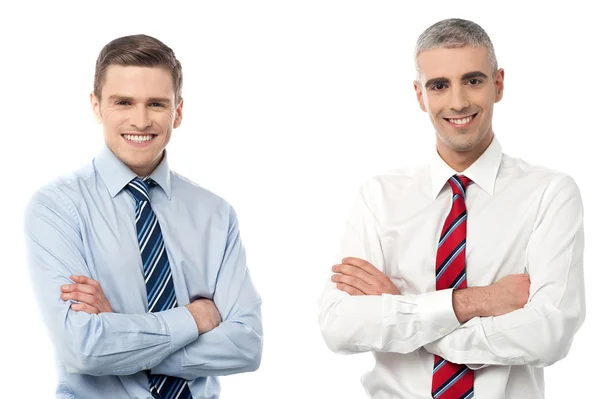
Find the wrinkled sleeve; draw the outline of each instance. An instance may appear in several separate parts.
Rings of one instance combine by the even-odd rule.
[[[452,290],[443,290],[416,295],[352,296],[337,289],[335,283],[330,281],[331,272],[319,299],[319,322],[322,334],[327,345],[334,352],[348,354],[369,351],[409,353],[453,331],[459,324],[452,306]],[[363,185],[350,212],[342,238],[338,262],[344,257],[356,257],[366,260],[383,272],[385,261],[380,240],[376,210],[370,197],[369,181]]]
[[[565,176],[552,182],[543,195],[534,228],[526,249],[526,269],[530,276],[530,298],[525,307],[507,314],[495,317],[475,317],[448,335],[426,346],[429,352],[437,354],[454,363],[465,364],[474,369],[490,365],[519,365],[528,364],[538,368],[553,364],[567,355],[575,334],[583,323],[585,315],[585,301],[583,267],[584,237],[583,222],[583,206],[579,190],[572,178]]]
[[[69,199],[58,190],[46,189],[35,194],[28,204],[24,217],[24,228],[28,266],[37,302],[59,359],[70,373],[97,375],[122,375],[133,374],[152,367],[169,355],[196,339],[198,335],[194,319],[186,308],[177,308],[158,313],[138,314],[134,315],[111,313],[91,314],[70,310],[70,301],[63,301],[60,297],[60,285],[73,283],[70,279],[71,275],[91,275],[86,264],[84,247],[76,211]]]
[[[220,376],[257,370],[261,361],[263,342],[261,311],[261,299],[252,282],[246,261],[246,256],[240,234],[237,217],[234,210],[229,206],[229,224],[225,250],[219,270],[217,282],[213,300],[222,317],[222,323],[214,329],[201,335],[192,343],[174,353],[154,368],[152,373],[169,375],[192,380],[200,377]]]

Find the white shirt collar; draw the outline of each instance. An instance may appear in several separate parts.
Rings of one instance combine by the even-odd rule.
[[[465,171],[460,174],[468,177],[488,194],[493,196],[496,179],[502,158],[502,149],[500,144],[495,135],[493,140],[481,156],[470,166]],[[432,198],[435,200],[447,182],[449,178],[458,173],[447,164],[440,156],[436,150],[431,163],[431,180]]]

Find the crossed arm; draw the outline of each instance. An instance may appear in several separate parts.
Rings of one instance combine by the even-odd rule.
[[[81,311],[91,314],[109,313],[113,312],[112,307],[107,299],[99,282],[84,275],[70,276],[70,279],[75,283],[62,285],[60,288],[61,292],[60,297],[65,301],[76,301],[70,304],[70,308],[75,311]],[[203,334],[217,327],[222,321],[220,314],[213,301],[206,298],[200,298],[185,306],[191,314],[195,322],[198,329],[198,334]]]
[[[492,365],[513,365],[528,364],[541,367],[551,364],[563,358],[569,350],[574,335],[583,322],[585,311],[583,280],[583,220],[580,194],[575,184],[569,177],[547,189],[527,250],[527,274],[508,276],[487,287],[478,287],[461,290],[445,290],[417,295],[403,295],[376,265],[382,265],[385,261],[380,247],[364,245],[377,235],[377,227],[372,221],[372,213],[365,198],[361,199],[351,215],[342,251],[357,253],[358,258],[345,258],[341,264],[333,267],[332,282],[326,286],[320,301],[320,324],[325,341],[332,350],[341,353],[372,351],[407,353],[423,347],[428,351],[455,363],[466,364],[473,369]]]
[[[25,216],[25,231],[28,262],[38,302],[58,356],[69,372],[93,375],[122,375],[133,374],[143,370],[185,378],[189,380],[210,375],[223,375],[255,370],[259,367],[262,351],[262,326],[260,316],[260,298],[253,286],[246,265],[245,253],[241,242],[235,214],[229,207],[229,225],[225,249],[213,298],[197,300],[188,305],[161,312],[141,314],[119,314],[113,312],[98,283],[86,276],[90,274],[85,261],[85,249],[75,214],[67,199],[58,192],[37,193],[29,204]],[[70,304],[77,296],[82,303]],[[63,297],[67,293],[74,295],[70,298]]]

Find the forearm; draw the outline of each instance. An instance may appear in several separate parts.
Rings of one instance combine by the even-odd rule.
[[[351,295],[336,288],[336,284],[331,281],[329,276],[319,301],[319,323],[323,337],[328,347],[336,353],[347,354],[371,351],[384,352],[409,353],[449,333],[459,325],[452,306],[452,290],[446,290],[415,295]],[[342,238],[338,260],[350,256],[368,262],[380,272],[385,274],[385,259],[379,237],[378,222],[369,200],[369,188],[365,184],[350,213],[346,229]]]
[[[61,300],[61,285],[73,283],[68,276],[75,275],[90,275],[85,262],[83,245],[76,231],[68,222],[68,215],[57,215],[61,208],[48,213],[47,208],[37,207],[26,215],[26,247],[29,267],[36,299],[56,350],[57,356],[69,372],[94,375],[118,374],[132,374],[159,363],[162,359],[197,338],[197,329],[193,317],[185,308],[171,310],[155,314],[122,314],[112,313],[90,314],[70,309],[71,301]]]
[[[261,362],[263,333],[261,315],[262,300],[253,284],[247,265],[245,251],[241,241],[235,212],[230,208],[231,216],[227,239],[212,301],[218,310],[223,321],[215,328],[201,335],[193,342],[165,359],[160,364],[153,368],[152,372],[185,378],[189,380],[201,377],[247,372],[257,370]]]
[[[102,313],[97,315],[90,315],[84,312],[67,311],[65,322],[60,325],[51,321],[49,325],[58,356],[69,372],[93,375],[126,375],[149,369],[160,362],[170,354],[196,339],[197,331],[193,318],[185,308],[176,308],[161,313],[133,314]]]
[[[473,287],[454,291],[452,295],[452,303],[455,314],[459,322],[462,324],[475,317],[484,315],[489,307],[490,296],[486,287]]]
[[[455,363],[468,365],[473,368],[479,368],[485,365],[519,365],[528,364],[538,368],[550,365],[566,356],[574,336],[583,321],[584,315],[584,308],[573,308],[568,311],[559,309],[550,305],[538,305],[530,304],[523,308],[502,316],[490,317],[475,317],[446,336],[425,346],[425,349]]]
[[[336,289],[334,284],[328,285],[320,299],[319,322],[324,339],[329,348],[336,353],[349,354],[369,351],[409,353],[449,333],[460,325],[452,308],[452,290],[446,290],[416,295],[351,296]]]
[[[581,262],[581,252],[577,250],[571,258],[574,262],[564,268],[561,280],[547,279],[538,281],[533,275],[533,293],[527,304],[527,297],[516,307],[510,310],[499,311],[499,304],[506,302],[506,298],[514,295],[494,291],[504,280],[490,286],[456,291],[454,295],[458,318],[462,320],[475,316],[451,334],[425,347],[427,350],[455,363],[469,364],[473,367],[496,364],[501,365],[528,364],[541,367],[549,365],[563,358],[569,350],[573,337],[583,322],[585,315],[585,303],[583,283],[583,270]]]
[[[216,328],[199,336],[196,340],[170,355],[152,369],[152,373],[169,375],[192,380],[200,377],[215,376],[221,376],[239,373],[254,371],[259,367],[261,360],[263,341],[260,306],[259,304],[230,320],[224,321]]]

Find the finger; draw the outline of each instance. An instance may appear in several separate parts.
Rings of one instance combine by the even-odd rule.
[[[82,303],[75,303],[71,304],[70,308],[75,311],[81,311],[85,312],[89,314],[99,314],[100,312],[94,307],[90,305]]]
[[[378,278],[362,270],[361,268],[345,264],[344,264],[334,269],[339,273],[348,276],[355,277],[361,280],[377,291],[369,294],[380,294],[381,283]],[[384,274],[381,274],[377,277],[381,278]]]
[[[334,274],[331,278],[333,282],[340,283],[353,287],[359,290],[364,294],[369,295],[377,295],[379,294],[374,287],[371,286],[362,280],[354,276],[350,276],[342,274]]]
[[[354,257],[346,257],[344,258],[343,258],[341,263],[344,264],[350,264],[358,267],[364,264],[369,264],[369,262],[363,259]]]
[[[383,273],[370,263],[365,260],[359,258],[349,257],[346,258],[342,259],[342,264],[345,264],[357,267],[372,275],[377,276]]]
[[[100,306],[100,302],[96,296],[83,293],[79,292],[72,292],[70,293],[64,293],[61,295],[61,299],[66,300],[73,300],[90,305],[98,309]]]
[[[64,285],[61,287],[61,291],[70,293],[73,292],[80,292],[92,295],[96,295],[102,292],[97,287],[87,284],[67,284],[69,285]]]
[[[379,276],[374,276],[371,274],[366,272],[362,268],[347,264],[343,264],[338,266],[335,271],[338,273],[351,276],[357,277],[371,285],[376,281],[377,277],[380,277],[381,272]]]
[[[337,283],[336,286],[339,290],[346,292],[351,295],[354,296],[361,295],[365,295],[363,292],[359,290],[354,287],[341,283]]]
[[[100,284],[95,280],[83,275],[72,275],[70,278],[77,283],[84,284],[86,284],[100,288]]]

